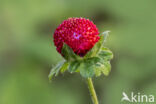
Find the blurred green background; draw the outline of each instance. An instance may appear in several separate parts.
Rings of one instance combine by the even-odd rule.
[[[107,30],[110,30],[111,32],[106,45],[108,47],[114,52],[114,59],[111,61],[112,65],[112,70],[109,77],[102,76],[94,79],[94,82],[100,104],[120,104],[123,91],[129,94],[132,92],[144,94],[148,95],[152,94],[156,97],[156,48],[155,44],[156,38],[156,0],[81,0],[10,0],[0,0],[0,104],[91,104],[91,101],[85,81],[79,74],[72,74],[66,73],[53,79],[52,83],[49,83],[48,79],[48,75],[52,65],[60,61],[63,58],[57,53],[53,44],[53,33],[57,26],[65,19],[69,17],[83,17],[88,18],[96,24],[100,32]]]

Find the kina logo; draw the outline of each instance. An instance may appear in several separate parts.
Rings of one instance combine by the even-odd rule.
[[[130,102],[134,102],[145,103],[149,103],[147,102],[153,103],[154,101],[154,95],[150,95],[152,94],[148,95],[139,93],[135,94],[133,93],[135,92],[131,92],[131,96],[128,96],[124,91],[122,94],[123,96],[121,100],[121,102],[125,101]]]

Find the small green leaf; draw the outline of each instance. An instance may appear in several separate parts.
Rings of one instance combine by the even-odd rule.
[[[49,77],[49,80],[51,80],[53,76],[53,75],[57,76],[61,68],[65,61],[63,61],[61,62],[51,69],[50,73],[48,77]]]
[[[95,67],[95,73],[96,77],[100,76],[102,72],[102,68],[98,67]]]
[[[104,66],[105,66],[102,72],[103,72],[104,75],[108,76],[111,70],[111,66],[110,61],[106,61],[105,63],[104,61]]]
[[[101,34],[103,35],[103,40],[102,38],[103,42],[102,41],[103,45],[106,41],[108,36],[109,36],[109,32],[111,31],[105,31]]]
[[[108,48],[104,47],[102,47],[98,55],[101,56],[99,57],[105,59],[103,60],[108,60],[109,61],[113,58],[113,54]]]
[[[63,73],[67,70],[69,66],[69,62],[65,62],[62,66],[60,70],[61,73]]]
[[[68,61],[79,60],[81,59],[81,57],[75,54],[71,48],[65,43],[64,42],[63,47],[61,53],[62,53],[64,58]]]
[[[80,62],[78,61],[74,61],[70,63],[70,64],[68,69],[70,73],[71,71],[71,73],[76,71],[78,68],[80,64]]]
[[[84,56],[85,58],[94,57],[98,51],[101,46],[101,43],[99,42],[97,42],[91,50]]]
[[[92,64],[93,65],[100,61],[101,59],[98,57],[89,57],[91,58],[84,59],[85,63]]]
[[[93,76],[95,73],[95,67],[96,63],[100,60],[98,57],[92,57],[87,59],[86,59],[81,63],[79,68],[80,72],[81,75],[86,78],[90,77],[94,77]]]
[[[100,36],[100,39],[98,43],[100,44],[98,49],[97,52],[98,54],[99,52],[104,45],[104,44],[106,41],[109,34],[107,34],[111,31],[107,31],[103,32]]]
[[[87,64],[86,66],[86,63],[81,63],[79,69],[80,67],[80,74],[84,77],[86,78],[93,77],[94,73],[94,66],[92,65]]]
[[[110,34],[107,34],[111,31],[107,31],[103,32],[100,36],[100,39],[88,53],[84,56],[85,58],[92,57],[96,56],[96,55],[100,50],[104,44],[107,38],[107,36]]]
[[[104,61],[103,59],[103,62],[99,62],[96,64],[95,71],[96,76],[100,76],[102,72],[105,76],[108,76],[111,70],[111,66],[110,61]]]

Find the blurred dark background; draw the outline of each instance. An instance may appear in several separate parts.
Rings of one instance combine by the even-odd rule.
[[[57,53],[53,43],[53,33],[57,26],[65,19],[72,17],[83,17],[88,18],[96,24],[100,32],[110,30],[111,32],[106,45],[108,47],[114,52],[114,59],[111,61],[112,65],[112,70],[109,77],[102,76],[94,79],[95,88],[96,88],[100,104],[120,104],[123,91],[127,93],[134,92],[139,92],[147,95],[152,94],[156,96],[156,48],[155,44],[156,38],[156,0],[81,0],[1,0],[0,3],[0,104],[91,104],[91,101],[85,81],[79,74],[72,74],[66,73],[55,78],[53,78],[52,83],[49,83],[48,76],[51,67],[63,58]]]

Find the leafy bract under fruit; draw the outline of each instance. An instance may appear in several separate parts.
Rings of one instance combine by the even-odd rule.
[[[113,57],[113,54],[108,48],[104,47],[104,44],[108,35],[108,32],[110,31],[107,31],[100,35],[100,39],[90,51],[83,57],[81,57],[75,54],[71,48],[68,45],[64,44],[62,50],[63,58],[66,59],[55,66],[55,67],[51,69],[51,71],[49,75],[49,80],[51,80],[54,75],[57,76],[59,72],[63,73],[64,72],[67,70],[68,71],[71,73],[76,72],[80,73],[82,76],[86,78],[93,77],[94,75],[98,77],[99,76],[102,74],[105,74],[103,75],[108,76],[111,70],[111,66],[110,61]]]

